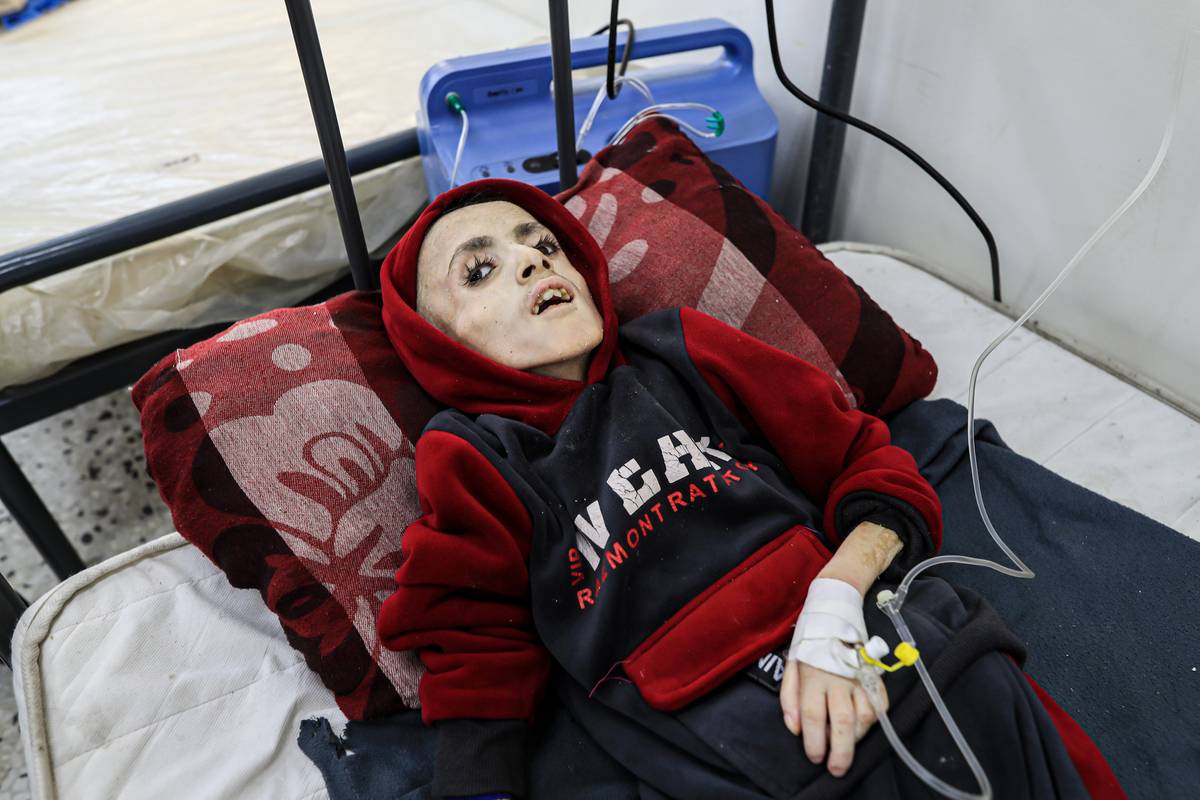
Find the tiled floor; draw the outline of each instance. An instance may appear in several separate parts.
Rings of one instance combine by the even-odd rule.
[[[146,472],[138,415],[125,388],[4,436],[3,440],[87,564],[92,564],[173,530],[169,514]],[[0,505],[0,569],[17,590],[32,601],[58,582],[7,512]],[[0,666],[0,800],[24,800],[30,796],[17,725],[15,702],[8,670]]]
[[[29,800],[30,795],[23,754],[19,737],[16,707],[11,683],[6,679],[0,681],[0,712],[3,716],[0,720],[0,798],[7,800]]]

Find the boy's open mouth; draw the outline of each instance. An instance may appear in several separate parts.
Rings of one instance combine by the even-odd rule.
[[[530,314],[539,315],[552,306],[571,303],[574,297],[569,284],[560,278],[547,278],[537,284],[531,293]]]

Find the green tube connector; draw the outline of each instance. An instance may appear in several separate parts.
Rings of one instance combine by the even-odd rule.
[[[456,92],[450,92],[445,96],[445,101],[448,107],[460,114],[464,112],[464,107],[460,97]]]
[[[725,129],[725,119],[720,112],[714,110],[712,114],[706,118],[707,128],[713,131],[717,137],[721,136]]]

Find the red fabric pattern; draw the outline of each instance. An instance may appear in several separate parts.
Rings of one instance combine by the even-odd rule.
[[[621,144],[603,149],[586,165],[577,184],[557,197],[584,223],[608,259],[614,306],[622,321],[658,308],[677,306],[694,307],[816,365],[835,378],[860,409],[884,416],[933,391],[938,371],[931,355],[801,234],[715,162],[710,161],[671,121],[653,117],[636,127]]]
[[[1027,673],[1023,673],[1050,716],[1067,749],[1070,758],[1079,773],[1092,800],[1126,800],[1127,796],[1100,750],[1077,722],[1064,710]]]
[[[317,306],[273,311],[238,323],[223,333],[166,357],[135,384],[132,399],[140,410],[147,461],[179,532],[225,572],[232,586],[258,590],[294,646],[334,693],[341,708],[351,720],[386,715],[416,704],[421,665],[412,654],[383,649],[376,634],[376,616],[384,598],[393,591],[403,527],[417,516],[412,442],[436,408],[407,375],[383,333],[378,294],[351,293]]]
[[[550,670],[550,657],[534,632],[527,565],[533,527],[523,503],[486,458],[460,437],[434,430],[421,438],[417,447],[417,484],[423,516],[405,531],[402,563],[395,575],[397,589],[384,603],[380,617],[380,638],[391,649],[417,649],[428,670],[420,684],[423,720],[427,723],[453,718],[532,719]]]
[[[838,502],[852,492],[867,490],[897,498],[916,508],[928,524],[935,550],[940,549],[942,533],[941,503],[935,492],[920,474],[910,453],[891,444],[888,426],[876,417],[851,408],[830,377],[810,364],[692,309],[681,309],[684,336],[689,355],[706,381],[726,397],[732,396],[756,424],[808,498],[825,506],[824,531],[835,544],[840,538],[834,519]]]

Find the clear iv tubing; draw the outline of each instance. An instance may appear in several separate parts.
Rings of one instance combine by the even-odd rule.
[[[983,362],[1001,343],[1033,315],[1098,242],[1145,192],[1159,172],[1171,142],[1177,117],[1190,37],[1196,31],[1190,31],[1181,44],[1176,73],[1173,105],[1157,154],[1142,180],[1121,205],[1085,243],[1031,306],[984,350],[977,359],[971,372],[968,395],[966,432],[973,489],[982,520],[997,545],[1020,569],[1006,567],[989,560],[967,556],[947,555],[930,558],[916,565],[907,573],[895,593],[881,592],[877,604],[889,618],[903,641],[915,646],[915,640],[899,612],[913,579],[926,569],[940,564],[955,563],[984,566],[1013,577],[1032,578],[1034,574],[1003,541],[991,522],[982,497],[974,434],[976,382]],[[859,669],[859,678],[876,712],[882,729],[895,751],[914,773],[938,792],[955,800],[990,800],[992,792],[987,776],[951,716],[921,658],[914,664],[939,714],[971,770],[980,788],[979,794],[972,794],[949,785],[921,765],[902,743],[887,715],[880,690],[881,682],[877,668],[865,665]]]
[[[600,88],[595,97],[589,112],[582,125],[576,140],[576,150],[579,151],[582,147],[583,140],[590,129],[601,105],[607,96],[607,85],[603,84]],[[648,86],[641,80],[633,76],[619,76],[614,79],[614,87],[618,87],[623,84],[629,84],[638,90],[646,99],[648,103],[653,104],[654,98]]]
[[[723,122],[720,123],[720,130],[701,130],[673,116],[662,112],[674,109],[691,109],[707,111],[719,118],[719,112],[714,108],[705,104],[691,102],[655,103],[652,93],[646,83],[633,76],[619,76],[614,81],[615,86],[627,83],[637,89],[651,105],[641,109],[625,122],[608,144],[617,144],[639,123],[650,116],[661,116],[672,120],[682,127],[697,135],[708,138],[714,138],[723,132]],[[607,96],[607,85],[602,85],[597,92],[590,109],[578,133],[575,146],[577,151],[581,149],[584,138],[590,130],[600,107]]]
[[[690,102],[658,103],[644,108],[628,120],[611,140],[610,144],[618,144],[638,123],[651,116],[661,116],[672,120],[682,127],[700,136],[707,138],[714,138],[721,134],[708,130],[701,130],[672,115],[661,113],[665,110],[681,109],[693,109],[717,113],[716,109],[705,104]]]
[[[469,123],[467,112],[464,108],[459,108],[459,113],[462,119],[462,127],[449,182],[450,188],[454,188],[456,177],[466,140],[468,135]]]
[[[666,109],[697,109],[716,113],[716,109],[704,104],[694,103],[670,103],[654,104],[654,98],[648,86],[641,80],[633,76],[621,76],[614,79],[614,85],[629,84],[638,90],[651,105],[638,111],[620,130],[611,142],[617,143],[639,122],[649,116],[656,115],[671,118],[680,125],[698,135],[712,138],[716,135],[711,131],[700,130],[670,115],[661,112]],[[457,100],[450,106],[458,112],[462,119],[462,127],[450,176],[449,187],[454,187],[469,129],[469,119],[466,109]],[[582,141],[591,128],[600,106],[607,95],[607,86],[602,84],[577,136],[576,147],[577,152],[582,146]]]

